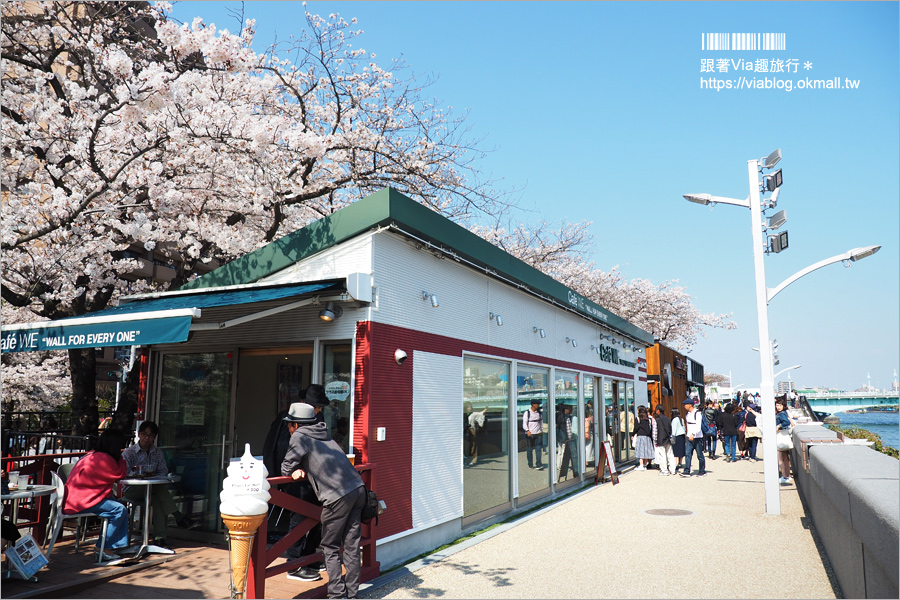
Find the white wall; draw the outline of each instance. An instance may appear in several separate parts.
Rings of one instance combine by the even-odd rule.
[[[463,479],[462,470],[463,440],[458,426],[463,417],[461,390],[463,378],[462,358],[416,351],[413,360],[413,415],[411,500],[413,529],[434,525],[463,516]]]
[[[260,280],[267,283],[279,283],[313,281],[345,277],[351,273],[372,273],[372,239],[373,233],[366,233],[334,247],[327,249]]]
[[[414,242],[393,233],[382,233],[373,238],[373,262],[374,284],[378,290],[378,307],[373,312],[373,321],[536,355],[550,359],[567,361],[620,374],[623,378],[634,375],[637,388],[637,369],[601,361],[590,345],[599,345],[599,334],[612,332],[577,315],[550,304],[529,293],[495,279],[467,265],[448,258],[439,258],[427,249],[417,249]],[[437,295],[440,305],[436,308],[422,298],[422,291]],[[645,354],[625,353],[618,345],[619,357],[634,362]],[[488,315],[492,312],[501,315],[504,325],[500,327]],[[533,331],[535,327],[545,330],[545,339]],[[577,340],[577,348],[565,341],[567,337]],[[642,387],[646,398],[646,384]]]

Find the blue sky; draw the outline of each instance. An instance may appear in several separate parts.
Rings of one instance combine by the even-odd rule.
[[[709,330],[689,354],[711,372],[732,374],[734,384],[759,385],[758,337],[749,210],[723,205],[711,209],[684,201],[681,194],[699,192],[744,199],[748,194],[747,162],[781,147],[784,182],[778,208],[787,210],[790,247],[765,259],[769,288],[809,265],[858,246],[882,245],[881,252],[846,269],[839,264],[816,271],[785,289],[769,306],[770,335],[779,341],[780,368],[802,363],[791,375],[796,384],[852,390],[870,383],[888,389],[900,361],[900,194],[898,120],[898,2],[308,2],[309,12],[356,17],[365,33],[358,42],[386,67],[393,58],[404,57],[414,73],[438,78],[429,93],[458,110],[470,110],[469,126],[491,152],[480,166],[518,194],[526,222],[541,219],[591,220],[596,266],[607,270],[618,264],[629,279],[679,280],[703,312],[733,313],[738,330]],[[244,15],[257,20],[256,50],[300,32],[305,23],[301,2],[245,2]],[[702,50],[702,33],[785,33],[785,50]],[[236,22],[225,9],[241,7],[240,2],[179,2],[172,15],[187,22],[195,16],[236,32]],[[781,89],[701,89],[701,79],[736,80],[779,80]],[[741,58],[746,63],[785,61],[788,72],[735,71]],[[858,82],[856,89],[803,89],[807,79],[833,80]],[[712,59],[714,72],[701,73],[702,59]],[[728,60],[728,72],[721,72],[719,58]]]

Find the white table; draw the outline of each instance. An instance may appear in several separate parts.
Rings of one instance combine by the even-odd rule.
[[[172,474],[167,476],[158,476],[150,478],[128,478],[120,480],[121,484],[129,486],[145,486],[145,504],[143,510],[143,525],[144,529],[142,543],[119,551],[119,553],[134,553],[136,559],[151,553],[168,554],[174,554],[174,550],[155,545],[149,544],[150,521],[149,516],[150,512],[151,492],[151,486],[156,485],[163,485],[177,482],[181,480],[181,476]]]
[[[18,507],[20,501],[37,497],[49,495],[56,491],[56,487],[51,485],[28,485],[17,489],[10,489],[9,494],[3,494],[0,497],[3,501],[12,501],[13,505],[12,514],[10,519],[13,524],[17,524]],[[14,570],[9,563],[7,569],[3,572],[2,576],[5,580],[14,577],[21,578],[18,572]],[[35,575],[29,580],[36,583],[38,580]]]
[[[17,523],[18,506],[20,501],[24,499],[29,499],[37,497],[49,495],[57,490],[53,485],[29,485],[15,489],[10,489],[9,494],[2,494],[2,501],[13,501],[12,523]]]

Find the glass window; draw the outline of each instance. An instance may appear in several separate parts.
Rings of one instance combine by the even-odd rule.
[[[330,404],[323,409],[325,420],[333,439],[341,446],[345,453],[351,453],[352,430],[352,396],[351,391],[352,353],[350,344],[327,344],[323,346],[323,374],[322,383],[325,388],[326,397],[330,400]]]
[[[183,478],[175,487],[177,495],[191,497],[193,501],[185,504],[204,511],[188,515],[196,518],[202,530],[216,532],[222,523],[218,513],[219,494],[224,474],[223,464],[225,457],[232,457],[232,450],[227,435],[229,431],[233,366],[232,353],[200,353],[196,354],[170,354],[162,356],[157,445],[163,451],[172,470]]]
[[[578,421],[578,374],[564,371],[557,371],[555,405],[556,449],[557,481],[563,481],[571,477],[578,478],[581,471],[581,461],[579,451],[579,436],[582,429]]]
[[[463,434],[464,488],[464,518],[505,505],[510,503],[509,414],[510,389],[509,385],[510,363],[470,357],[464,359],[464,388],[463,392],[464,412]]]
[[[594,395],[597,388],[595,378],[589,376],[585,378],[584,387],[584,422],[583,435],[585,442],[585,472],[592,472],[596,467],[596,457],[599,452],[599,444],[598,429],[595,422],[595,400]]]
[[[540,491],[550,491],[550,475],[553,470],[547,469],[549,461],[549,390],[550,372],[548,368],[533,367],[519,364],[517,370],[517,426],[518,496],[522,498]]]

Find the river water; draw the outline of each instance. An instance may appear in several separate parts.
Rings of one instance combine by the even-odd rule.
[[[900,449],[900,413],[895,412],[845,413],[841,412],[833,415],[839,418],[842,426],[853,426],[865,429],[880,436],[883,443],[896,449]]]

